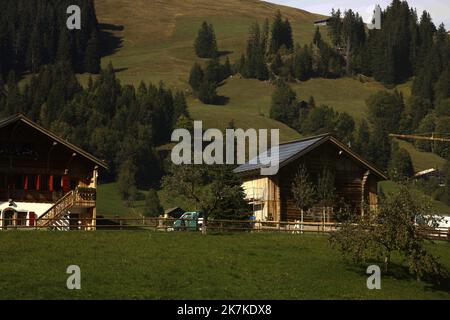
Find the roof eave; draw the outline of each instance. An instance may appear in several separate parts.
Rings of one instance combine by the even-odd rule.
[[[32,127],[42,133],[50,137],[57,142],[63,145],[81,155],[97,165],[105,169],[105,170],[109,170],[109,166],[103,161],[99,159],[78,147],[67,141],[59,137],[48,130],[42,127],[31,120],[22,114],[18,114],[0,121],[0,128],[1,128],[10,124],[17,121],[21,121]]]

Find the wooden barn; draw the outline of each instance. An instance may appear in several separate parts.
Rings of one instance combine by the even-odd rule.
[[[0,121],[0,229],[16,228],[24,226],[34,226],[62,230],[76,229],[91,230],[95,229],[96,207],[96,192],[99,169],[107,169],[107,165],[93,156],[38,125],[23,115],[18,114]]]
[[[325,168],[333,172],[335,193],[336,198],[350,207],[355,214],[364,214],[365,210],[375,209],[377,205],[378,182],[387,179],[385,174],[331,135],[325,134],[279,145],[280,167],[278,174],[273,176],[261,176],[260,171],[262,165],[248,163],[236,168],[235,172],[241,175],[244,181],[243,187],[246,193],[247,200],[253,205],[254,214],[257,220],[264,221],[296,221],[300,219],[301,212],[295,205],[291,189],[293,180],[301,164],[305,166],[312,182],[316,181]],[[328,221],[333,221],[333,212],[328,214]],[[309,213],[311,220],[314,216],[314,209]],[[323,208],[316,207],[316,211],[322,212]]]

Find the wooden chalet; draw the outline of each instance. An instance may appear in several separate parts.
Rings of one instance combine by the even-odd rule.
[[[102,161],[38,125],[23,115],[19,114],[0,120],[0,229],[17,228],[23,226],[39,227],[62,230],[74,229],[93,230],[96,226],[96,192],[99,169],[107,169],[107,165]]]
[[[280,168],[278,174],[273,176],[260,176],[260,170],[263,164],[244,164],[234,170],[241,175],[244,181],[243,185],[247,199],[253,206],[254,215],[258,221],[298,221],[301,214],[300,210],[296,207],[291,190],[293,179],[302,163],[305,166],[312,181],[317,181],[324,168],[328,168],[335,175],[335,190],[336,196],[350,206],[356,214],[363,214],[367,208],[375,209],[377,205],[377,186],[379,181],[388,179],[385,174],[331,135],[325,134],[279,145]],[[328,214],[327,222],[333,222],[333,216],[332,212]],[[310,210],[310,219],[314,220],[314,210]],[[316,207],[316,212],[322,212],[323,208]],[[304,220],[309,220],[307,215]]]

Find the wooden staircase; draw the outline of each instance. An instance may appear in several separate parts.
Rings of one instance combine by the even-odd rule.
[[[51,228],[55,228],[57,230],[65,231],[69,230],[70,226],[68,212],[71,208],[75,206],[76,202],[76,195],[75,191],[70,191],[61,198],[50,208],[36,221],[36,225],[41,228],[47,227]]]

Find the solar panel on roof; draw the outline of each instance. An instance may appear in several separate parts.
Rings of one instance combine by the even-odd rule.
[[[281,164],[297,154],[301,152],[315,144],[323,139],[329,135],[315,137],[285,144],[279,145],[279,163]],[[272,149],[270,149],[268,154],[267,150],[256,158],[254,158],[245,164],[241,165],[233,171],[237,173],[255,170],[263,168],[269,166],[263,163],[267,163],[268,155],[272,154],[271,153]]]

